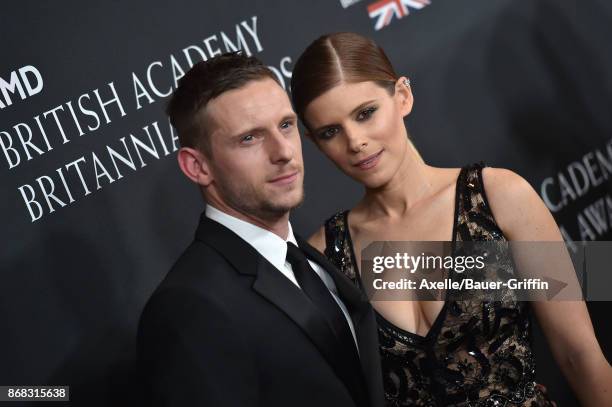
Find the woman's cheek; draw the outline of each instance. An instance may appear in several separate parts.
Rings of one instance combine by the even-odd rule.
[[[327,157],[337,166],[341,168],[346,168],[345,164],[346,160],[345,154],[343,154],[337,143],[333,143],[336,145],[326,145],[322,150]]]
[[[368,139],[380,140],[385,139],[390,128],[389,123],[381,117],[382,118],[376,118],[379,120],[374,120],[370,122],[366,129],[368,135]]]

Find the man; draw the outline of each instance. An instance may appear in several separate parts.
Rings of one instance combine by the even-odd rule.
[[[288,213],[303,200],[303,165],[297,121],[287,95],[272,72],[254,58],[232,52],[197,64],[183,77],[168,106],[168,114],[179,135],[182,147],[178,153],[179,166],[185,175],[199,186],[207,203],[193,242],[181,256],[146,305],[139,326],[139,354],[147,388],[154,405],[177,406],[250,407],[381,406],[384,398],[380,371],[375,323],[372,310],[366,298],[320,254],[292,232]]]

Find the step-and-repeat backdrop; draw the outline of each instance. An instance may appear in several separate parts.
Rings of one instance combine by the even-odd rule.
[[[511,168],[526,178],[537,190],[557,220],[566,241],[612,240],[612,79],[612,4],[604,0],[391,0],[229,1],[128,2],[24,1],[4,5],[0,17],[1,58],[0,73],[0,385],[70,385],[73,405],[114,405],[134,398],[135,327],[145,301],[191,238],[203,205],[198,190],[181,175],[176,164],[177,137],[163,112],[169,96],[191,64],[236,49],[264,60],[288,89],[294,62],[308,43],[326,32],[355,31],[375,39],[387,52],[397,71],[412,78],[415,106],[406,123],[417,147],[428,164],[457,167],[482,160],[492,166]],[[304,205],[293,213],[294,228],[307,236],[335,211],[353,206],[362,191],[336,169],[305,139],[306,197]],[[540,334],[536,342],[540,379],[563,405],[574,404]],[[597,333],[610,360],[612,337],[606,317],[611,303],[589,303]]]

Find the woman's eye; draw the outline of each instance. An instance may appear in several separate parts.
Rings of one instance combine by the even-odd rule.
[[[370,107],[366,109],[365,109],[358,113],[357,118],[358,121],[363,121],[369,119],[371,116],[376,110],[376,108],[374,107]]]
[[[333,128],[328,128],[328,129],[324,131],[319,134],[319,138],[324,139],[329,139],[336,135],[338,132],[339,131],[337,127],[331,127]]]

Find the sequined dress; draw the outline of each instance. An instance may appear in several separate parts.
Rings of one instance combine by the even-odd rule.
[[[519,301],[511,296],[498,301],[466,300],[446,300],[426,337],[400,329],[377,313],[377,318],[386,406],[450,406],[467,407],[512,406],[541,407],[554,405],[535,383],[535,362],[531,347],[530,308],[528,303]],[[491,213],[482,182],[482,163],[463,167],[457,179],[453,233],[453,243],[469,241],[507,241]],[[362,283],[357,271],[347,219],[348,211],[341,211],[325,222],[326,246],[325,255],[361,289]]]

